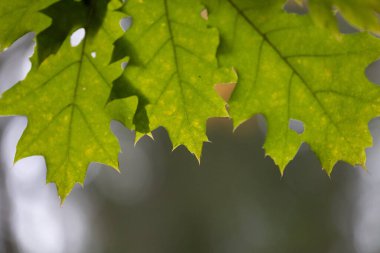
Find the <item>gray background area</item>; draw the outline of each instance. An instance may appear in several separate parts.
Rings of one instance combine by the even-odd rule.
[[[197,162],[182,146],[171,153],[171,143],[164,129],[154,131],[155,141],[145,137],[134,147],[133,142],[133,133],[116,123],[111,126],[121,141],[122,151],[120,155],[121,176],[111,169],[100,166],[90,166],[84,189],[77,186],[61,208],[55,186],[45,184],[46,168],[42,157],[33,157],[22,160],[13,167],[13,160],[16,144],[28,122],[24,117],[5,117],[0,119],[1,146],[0,151],[0,252],[72,253],[83,252],[184,253],[188,252],[207,253],[279,252],[338,253],[375,253],[380,251],[380,120],[375,118],[369,125],[374,138],[374,147],[367,150],[368,157],[367,166],[369,172],[340,163],[330,178],[321,170],[321,165],[307,145],[303,146],[293,162],[289,165],[283,178],[270,158],[265,157],[262,148],[265,137],[265,122],[259,117],[254,117],[232,133],[232,123],[226,119],[213,119],[208,122],[208,135],[212,143],[205,144],[202,163],[199,167]],[[30,65],[28,58],[33,53],[33,34],[28,34],[0,55],[0,93],[25,77]],[[366,69],[369,79],[380,84],[380,62],[375,62]]]

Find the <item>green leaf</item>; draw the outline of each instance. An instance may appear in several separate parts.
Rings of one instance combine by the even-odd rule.
[[[124,33],[119,27],[115,26],[124,15],[113,10],[118,1],[111,2],[107,14],[103,19],[101,27],[94,36],[86,36],[80,45],[75,48],[71,47],[69,39],[66,40],[57,54],[46,59],[39,67],[38,71],[34,71],[23,81],[5,93],[0,101],[0,114],[5,115],[25,115],[28,119],[28,125],[18,145],[16,156],[15,160],[34,155],[41,155],[45,157],[47,168],[47,181],[56,183],[59,195],[63,201],[77,182],[83,184],[88,166],[92,162],[104,163],[117,169],[119,146],[117,140],[110,130],[111,115],[115,116],[114,105],[105,108],[113,80],[122,74],[121,61],[109,65],[112,54],[113,42]],[[137,105],[136,97],[118,102],[123,103],[125,112],[133,114]],[[86,32],[93,30],[93,20],[98,18],[97,12],[92,10],[85,28]],[[128,125],[128,116],[121,119]],[[37,69],[37,64],[32,65]],[[33,57],[34,63],[37,57]]]
[[[335,15],[338,10],[346,20],[359,29],[376,33],[380,35],[380,21],[379,17],[380,9],[380,1],[376,0],[309,0],[308,2],[310,9],[311,14],[314,20],[319,24],[325,27],[331,28],[337,30],[337,21]]]
[[[303,142],[307,142],[318,156],[324,168],[329,174],[337,161],[342,160],[354,165],[365,165],[365,149],[373,144],[367,122],[380,114],[380,89],[366,79],[365,68],[380,56],[380,41],[366,34],[344,35],[338,40],[336,36],[323,29],[315,27],[309,17],[288,14],[281,10],[281,1],[237,0],[205,0],[209,10],[210,23],[221,30],[222,43],[219,52],[219,59],[222,65],[235,67],[239,77],[239,82],[230,101],[230,111],[236,127],[255,114],[261,113],[265,116],[268,124],[267,138],[264,146],[267,154],[271,156],[282,171],[295,154]],[[289,128],[290,118],[304,122],[305,130],[301,135]]]
[[[123,125],[129,129],[134,129],[133,119],[137,109],[138,102],[138,98],[134,96],[132,97],[122,99],[114,100],[110,102],[106,105],[106,110],[109,115],[111,119],[116,120],[123,124]]]
[[[314,27],[312,19],[336,30],[335,7],[354,25],[364,30],[378,32],[379,2],[374,0],[361,1],[357,0],[310,0],[311,17],[287,14],[282,9],[284,0],[202,0],[209,9],[209,21],[199,0],[190,1],[174,0],[60,0],[41,0],[35,1],[15,0],[0,2],[0,51],[28,31],[37,32],[37,54],[32,58],[33,68],[27,79],[6,92],[0,100],[0,115],[24,115],[28,117],[28,126],[18,145],[16,160],[33,155],[44,155],[48,168],[46,181],[56,183],[60,197],[63,201],[76,183],[83,183],[88,165],[92,162],[104,163],[117,169],[118,144],[110,129],[110,121],[114,119],[137,131],[138,137],[160,126],[166,127],[175,148],[183,144],[199,158],[203,142],[207,141],[206,122],[210,117],[227,117],[226,104],[213,88],[217,84],[236,82],[236,72],[240,79],[230,101],[230,114],[237,126],[255,114],[263,114],[269,123],[265,149],[282,171],[293,158],[303,142],[308,143],[318,156],[325,170],[330,173],[336,162],[340,160],[365,166],[365,149],[373,144],[368,128],[368,121],[380,114],[380,90],[365,78],[364,68],[379,57],[380,42],[373,37],[363,34],[337,36],[329,30]],[[83,26],[87,35],[79,46],[72,48],[68,36],[75,30]],[[132,25],[124,36],[119,24],[127,12],[132,18]],[[300,135],[288,127],[291,120],[301,120],[306,128]],[[128,61],[124,74],[121,64]]]
[[[65,1],[60,1],[40,11],[52,19],[52,24],[46,29],[39,33],[37,37],[38,57],[39,63],[43,62],[48,56],[57,52],[68,35],[77,29],[86,26],[87,22],[91,22],[91,26],[87,26],[86,32],[88,37],[94,37],[102,25],[104,17],[107,11],[107,6],[110,0],[88,0],[84,1],[70,0],[63,0]],[[110,34],[116,29],[119,29],[117,21],[113,25],[108,27]],[[123,4],[115,0],[112,4],[115,9],[120,7]],[[127,55],[124,53],[120,58],[124,58]],[[96,12],[96,16],[92,14]]]
[[[57,52],[69,34],[78,29],[85,26],[91,10],[97,7],[96,5],[89,9],[83,1],[65,0],[64,1],[60,1],[52,5],[41,11],[43,13],[52,19],[52,24],[47,28],[37,35],[37,51],[39,64],[41,64],[49,55],[57,53]],[[96,3],[101,4],[102,10],[97,10],[97,17],[101,18],[102,14],[107,10],[107,1],[99,1]]]
[[[0,51],[7,47],[16,40],[28,32],[33,31],[37,33],[49,26],[50,22],[49,18],[38,11],[58,1],[56,0],[16,0],[8,1],[2,0],[0,3]]]
[[[162,126],[166,128],[173,143],[174,148],[183,144],[199,158],[203,142],[208,140],[205,131],[207,119],[211,117],[227,117],[225,103],[217,94],[214,89],[214,85],[221,82],[235,82],[235,75],[231,68],[219,69],[215,55],[219,42],[218,30],[211,28],[207,28],[207,23],[201,16],[202,6],[196,1],[167,0],[149,1],[129,0],[124,8],[133,18],[133,23],[130,29],[126,32],[125,43],[118,49],[129,52],[130,60],[125,72],[124,78],[115,84],[114,91],[111,97],[123,97],[137,94],[146,100],[150,130]],[[135,124],[140,125],[139,118]],[[143,117],[141,112],[136,115]]]

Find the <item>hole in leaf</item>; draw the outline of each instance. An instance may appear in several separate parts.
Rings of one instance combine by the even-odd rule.
[[[298,133],[298,134],[302,134],[304,131],[304,123],[302,121],[294,119],[290,119],[289,122],[289,128],[294,131]]]
[[[70,42],[72,47],[75,47],[79,45],[83,40],[85,36],[85,29],[83,28],[81,28],[77,30],[71,35]]]
[[[132,19],[131,17],[127,17],[120,20],[120,25],[121,27],[124,32],[128,30],[131,27],[132,23]]]
[[[228,102],[236,86],[236,84],[234,83],[230,84],[219,84],[215,85],[215,89],[218,94],[227,102]]]
[[[91,55],[92,58],[96,58],[96,52],[92,52]]]
[[[202,10],[200,14],[201,16],[204,20],[208,20],[208,11],[206,8]]]
[[[121,65],[121,67],[123,70],[127,67],[128,63],[129,62],[122,62]]]
[[[300,0],[288,0],[284,6],[284,10],[289,13],[304,14],[306,14],[308,11],[307,5],[306,1]]]
[[[366,70],[366,74],[369,80],[374,83],[380,85],[380,60],[377,60],[369,65]]]
[[[336,14],[338,25],[339,31],[344,34],[357,33],[358,31],[355,27],[350,24],[340,13],[341,12],[337,12]]]

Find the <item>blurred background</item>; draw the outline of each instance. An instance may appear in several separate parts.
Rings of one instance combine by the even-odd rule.
[[[212,142],[204,145],[203,158],[200,167],[194,157],[182,147],[171,152],[172,147],[165,129],[158,129],[153,133],[155,140],[145,137],[134,146],[134,134],[114,121],[111,126],[120,141],[122,149],[120,155],[121,175],[102,165],[93,164],[89,169],[84,189],[77,186],[61,208],[54,185],[45,183],[46,169],[43,157],[27,158],[13,165],[16,144],[27,124],[26,117],[1,117],[0,123],[0,252],[77,253],[85,252],[98,253],[108,252],[159,253],[238,253],[249,252],[272,253],[284,252],[333,253],[376,253],[380,251],[380,120],[375,118],[369,125],[374,138],[374,147],[367,150],[368,157],[367,166],[369,171],[339,163],[330,178],[321,169],[321,165],[307,145],[303,146],[282,177],[271,159],[265,156],[262,147],[265,137],[265,122],[259,115],[241,125],[233,134],[231,121],[227,119],[212,119],[208,121],[208,136]],[[30,67],[28,59],[33,53],[33,34],[27,34],[0,55],[0,93],[24,78]],[[366,69],[369,79],[380,85],[380,62],[375,62]],[[341,21],[343,31],[348,32],[353,30]]]

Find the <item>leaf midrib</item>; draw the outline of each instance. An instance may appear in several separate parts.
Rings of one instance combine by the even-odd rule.
[[[183,109],[185,113],[185,118],[190,127],[192,125],[191,124],[186,106],[186,102],[184,93],[184,89],[182,85],[182,77],[180,73],[179,63],[178,58],[177,45],[174,38],[174,35],[171,23],[171,19],[170,18],[168,4],[167,0],[164,0],[165,15],[167,26],[168,24],[168,30],[172,47],[173,55],[176,71],[178,77],[177,77],[180,90],[182,105]],[[197,146],[196,145],[194,138],[192,138],[193,144],[193,145]],[[183,127],[181,126],[179,130]]]
[[[66,151],[66,154],[67,160],[70,160],[70,150],[72,135],[72,128],[74,113],[75,105],[77,105],[76,103],[78,91],[80,80],[83,65],[83,61],[85,56],[85,51],[87,42],[87,38],[85,37],[82,44],[80,60],[79,59],[79,64],[76,78],[74,92],[72,97],[72,101],[71,106],[72,106],[70,114],[69,130],[68,135],[68,143]]]

